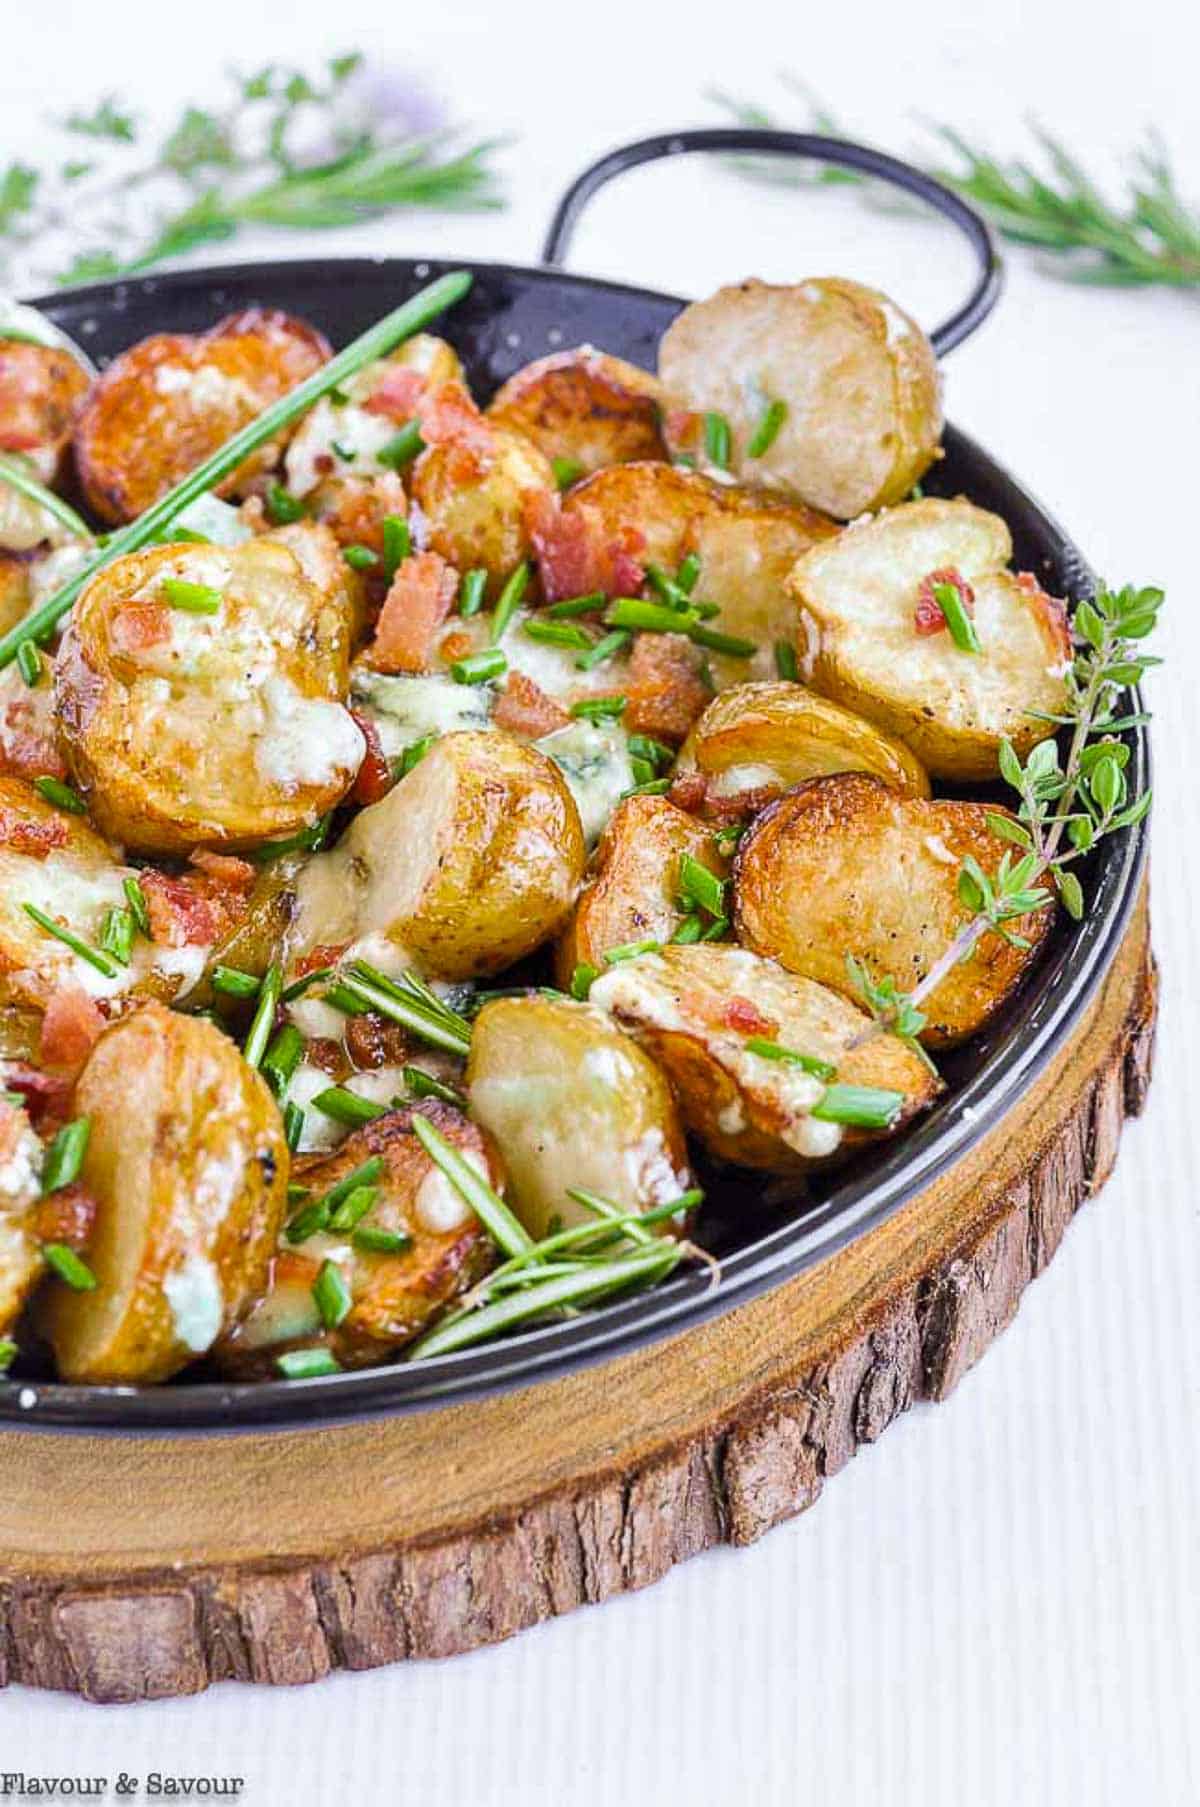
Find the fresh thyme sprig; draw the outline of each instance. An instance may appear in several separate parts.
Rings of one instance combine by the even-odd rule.
[[[231,75],[232,94],[212,108],[188,104],[163,136],[150,136],[137,116],[106,96],[91,112],[75,112],[63,121],[59,156],[40,169],[16,160],[0,172],[0,285],[19,289],[106,279],[152,267],[203,244],[229,240],[245,227],[328,228],[349,225],[400,208],[487,209],[501,205],[491,160],[495,142],[456,143],[454,133],[418,133],[412,128],[413,100],[377,72],[368,72],[358,52],[330,59],[319,74],[273,65],[249,75]]]
[[[1091,285],[1163,285],[1186,288],[1200,287],[1200,212],[1184,200],[1164,145],[1152,137],[1128,157],[1124,193],[1115,204],[1062,141],[1034,121],[1030,129],[1043,158],[1041,168],[1023,158],[997,159],[951,126],[936,123],[926,126],[960,161],[948,169],[934,156],[920,159],[927,171],[975,202],[1005,238],[1055,255],[1054,272],[1065,279]],[[779,186],[808,186],[817,183],[865,183],[860,175],[843,169],[795,167],[777,158],[746,156],[730,161],[752,180]],[[764,127],[788,124],[760,106],[714,91],[709,96],[742,124]],[[838,136],[856,136],[818,105],[801,83],[783,78],[790,90],[803,98],[809,110],[802,127]]]

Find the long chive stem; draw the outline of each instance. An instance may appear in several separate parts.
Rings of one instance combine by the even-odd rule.
[[[479,1173],[424,1115],[415,1112],[412,1119],[413,1131],[430,1157],[477,1216],[506,1254],[513,1256],[526,1252],[533,1247],[533,1240],[505,1202]]]
[[[39,506],[73,534],[90,543],[94,537],[91,530],[79,514],[54,492],[43,485],[24,467],[18,458],[6,453],[0,453],[0,477],[14,489]]]

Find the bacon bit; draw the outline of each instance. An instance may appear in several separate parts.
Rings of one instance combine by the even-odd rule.
[[[467,656],[476,648],[475,639],[468,630],[451,630],[442,639],[437,650],[443,663],[448,664]]]
[[[70,430],[88,383],[81,369],[67,353],[13,340],[0,347],[0,449],[18,452],[57,449]]]
[[[1019,572],[1016,579],[1019,588],[1029,600],[1054,651],[1058,653],[1062,661],[1071,660],[1073,650],[1068,610],[1064,601],[1044,591],[1034,573]]]
[[[94,1000],[78,985],[69,983],[58,986],[48,999],[40,1030],[39,1060],[46,1066],[74,1073],[82,1067],[105,1026],[105,1020]]]
[[[45,859],[51,850],[67,845],[69,834],[65,821],[59,815],[45,821],[29,817],[11,805],[0,803],[0,844],[14,852],[38,859]]]
[[[154,603],[128,603],[112,617],[109,630],[110,640],[114,651],[132,658],[155,646],[169,641],[171,637],[171,612],[166,606]]]
[[[730,824],[751,818],[780,796],[783,787],[777,783],[751,787],[736,793],[722,794],[707,776],[698,772],[681,773],[673,780],[669,798],[676,806],[719,825]]]
[[[77,1251],[85,1249],[90,1241],[98,1209],[98,1200],[79,1182],[74,1182],[41,1199],[34,1216],[34,1233],[41,1242],[65,1243]]]
[[[380,671],[418,673],[427,669],[437,631],[448,617],[457,597],[458,573],[438,553],[428,552],[411,557],[401,563],[383,604],[370,654],[372,664]]]
[[[428,386],[428,378],[413,368],[400,365],[390,365],[368,399],[362,405],[367,412],[384,415],[402,424],[413,418]]]
[[[955,566],[933,570],[922,579],[918,591],[918,599],[914,617],[915,630],[919,636],[926,637],[947,630],[947,620],[934,594],[935,586],[951,585],[959,592],[967,616],[974,618],[974,591]]]
[[[300,956],[295,963],[292,976],[297,979],[306,976],[310,973],[337,965],[350,943],[340,944],[317,944],[308,952]]]
[[[694,453],[701,448],[703,440],[703,415],[699,412],[677,408],[670,408],[665,412],[663,420],[663,435],[672,451]]]
[[[571,718],[568,711],[546,693],[529,677],[518,671],[510,671],[504,688],[493,711],[493,721],[497,727],[517,736],[533,740],[569,724]]]
[[[320,517],[342,547],[361,545],[381,556],[383,551],[383,521],[389,515],[406,517],[407,501],[403,483],[398,474],[388,471],[374,477],[346,476],[331,486],[331,493],[323,496]]]
[[[66,778],[66,766],[58,747],[55,731],[52,691],[48,684],[6,703],[0,728],[0,771],[24,777],[49,776]]]
[[[26,1110],[34,1127],[40,1131],[49,1125],[64,1121],[68,1114],[74,1083],[74,1074],[45,1072],[25,1062],[10,1062],[5,1065],[3,1083],[5,1088],[19,1094],[24,1101]]]
[[[202,872],[177,876],[147,869],[139,877],[146,900],[152,939],[158,944],[170,947],[209,946],[223,939],[245,915],[245,894],[240,888]]]
[[[582,507],[563,510],[557,498],[540,491],[529,492],[524,500],[524,522],[538,562],[540,582],[547,602],[600,591],[610,596],[638,593],[645,576],[640,556],[645,548],[645,535],[633,524],[621,525],[607,538],[599,521]]]
[[[752,1001],[741,996],[734,996],[726,1005],[723,1015],[724,1025],[736,1032],[749,1036],[774,1037],[778,1030],[778,1023],[763,1014]]]
[[[240,894],[245,894],[252,890],[257,878],[256,868],[250,863],[237,857],[200,849],[191,854],[189,862],[201,872]]]
[[[422,437],[427,445],[451,444],[487,459],[494,453],[496,443],[495,430],[482,414],[464,386],[452,380],[431,391],[427,388],[420,401],[418,412]]]
[[[711,691],[702,676],[702,654],[683,636],[670,634],[645,633],[636,637],[622,688],[629,702],[622,720],[626,728],[670,742],[681,742],[694,722],[711,700]]]
[[[344,1054],[340,1043],[330,1038],[319,1037],[311,1040],[306,1045],[304,1058],[307,1063],[315,1066],[327,1073],[336,1076],[344,1069]]]
[[[310,1288],[319,1271],[321,1263],[294,1250],[282,1249],[271,1259],[267,1292],[283,1287]]]
[[[372,1013],[366,1013],[348,1018],[345,1034],[345,1045],[347,1053],[357,1068],[372,1070],[385,1066],[402,1064],[411,1054],[413,1044],[401,1026]]]
[[[365,754],[349,796],[351,802],[363,806],[377,802],[393,788],[395,781],[391,768],[383,752],[379,734],[374,722],[352,708],[349,712],[363,735],[366,746]]]
[[[706,775],[697,770],[679,772],[674,776],[668,798],[677,807],[689,813],[698,814],[703,810],[707,800],[708,782]]]

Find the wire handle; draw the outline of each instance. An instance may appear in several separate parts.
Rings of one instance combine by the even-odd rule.
[[[618,147],[584,169],[563,195],[548,230],[542,254],[544,264],[561,268],[581,214],[597,191],[613,178],[643,164],[694,152],[778,153],[806,157],[848,168],[888,183],[921,200],[950,220],[969,242],[979,267],[975,283],[965,302],[929,335],[939,357],[963,341],[989,316],[1002,289],[1002,265],[990,227],[980,214],[956,192],[911,164],[874,148],[832,137],[769,128],[713,127],[659,134]]]

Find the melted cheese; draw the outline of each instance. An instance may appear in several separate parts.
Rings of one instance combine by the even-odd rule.
[[[594,846],[621,796],[635,784],[625,731],[616,723],[597,723],[583,718],[532,743],[559,767],[576,802],[588,845]]]
[[[359,768],[367,747],[361,730],[342,704],[326,699],[305,697],[288,679],[275,674],[265,680],[261,692],[265,718],[254,748],[255,763],[262,776],[282,789],[292,791],[308,787],[330,787]]]

